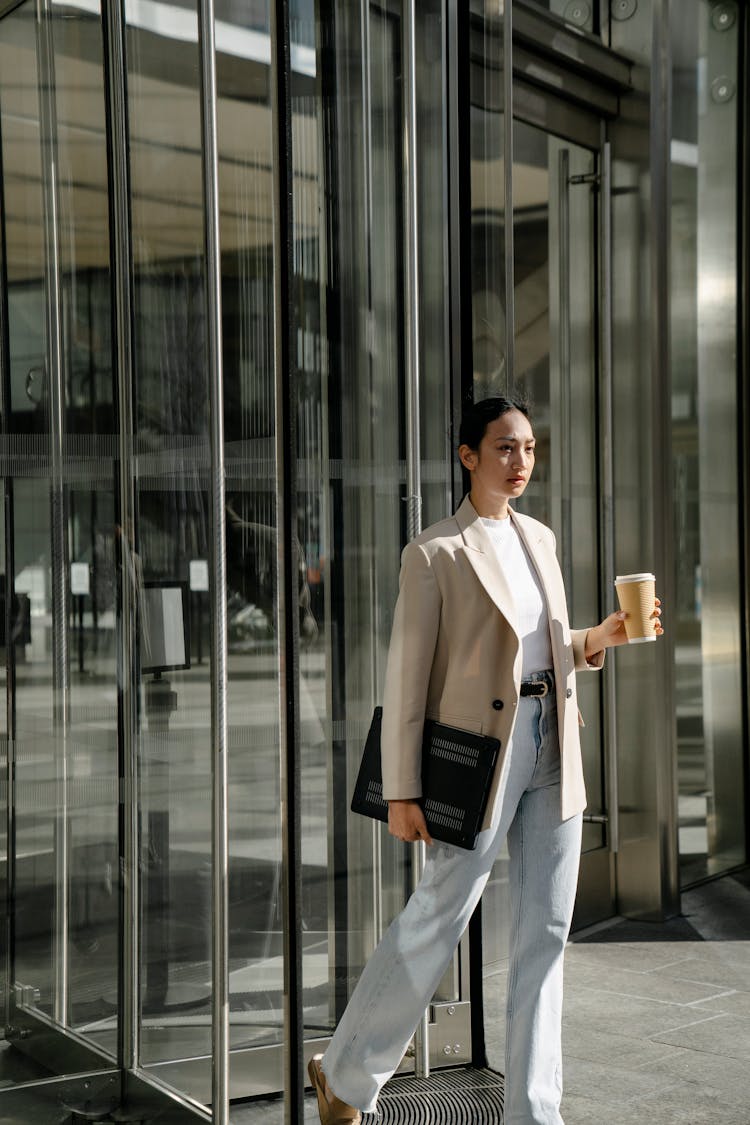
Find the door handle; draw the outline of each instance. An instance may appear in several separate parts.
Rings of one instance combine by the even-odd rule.
[[[599,350],[600,384],[600,461],[601,467],[600,514],[602,541],[602,570],[601,603],[606,608],[610,597],[615,575],[613,500],[614,486],[613,433],[612,305],[612,235],[611,204],[612,200],[611,147],[609,142],[604,142],[600,155],[599,198],[599,293],[600,315]],[[616,726],[616,681],[611,667],[604,675],[604,728],[608,839],[610,850],[615,854],[619,849],[619,795]]]

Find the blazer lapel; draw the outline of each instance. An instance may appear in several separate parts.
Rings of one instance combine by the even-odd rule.
[[[514,600],[489,536],[485,531],[480,518],[467,496],[455,514],[463,538],[466,555],[481,584],[513,630],[518,636],[518,625]]]

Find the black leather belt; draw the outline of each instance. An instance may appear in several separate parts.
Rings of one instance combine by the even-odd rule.
[[[521,681],[520,688],[520,695],[523,697],[543,697],[553,691],[555,686],[554,675],[551,671],[544,671],[539,673],[535,673],[532,678]]]

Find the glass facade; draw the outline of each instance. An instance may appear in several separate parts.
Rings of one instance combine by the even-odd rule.
[[[303,1059],[324,1046],[376,941],[407,896],[420,858],[348,809],[362,746],[381,690],[402,548],[416,528],[446,516],[463,494],[454,451],[461,401],[518,390],[529,396],[539,445],[538,468],[522,508],[554,528],[574,624],[586,625],[611,610],[614,572],[655,568],[671,628],[664,643],[615,654],[603,675],[580,686],[588,802],[576,925],[626,913],[652,917],[674,911],[682,884],[746,862],[742,514],[738,291],[739,153],[719,139],[738,134],[743,8],[696,0],[651,44],[663,0],[608,14],[610,5],[360,0],[26,0],[0,3],[0,419],[2,604],[0,838],[5,920],[0,935],[0,1120],[66,1122],[71,1113],[139,1112],[143,1121],[228,1120],[228,1099],[274,1094],[262,1120],[301,1121]],[[427,1049],[432,1066],[471,1062],[485,979],[504,972],[506,864],[501,854],[471,938],[463,941],[430,1006]],[[489,1060],[502,1057],[496,989],[483,1014]],[[226,764],[226,866],[217,788]],[[217,201],[210,194],[212,119],[217,127]],[[203,50],[212,26],[215,98]],[[221,242],[216,274],[210,247],[214,222]],[[653,57],[670,61],[659,88]],[[219,316],[221,364],[211,342]],[[672,140],[659,158],[661,127]]]

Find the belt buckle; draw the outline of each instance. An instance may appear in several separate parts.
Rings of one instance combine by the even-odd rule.
[[[533,695],[538,698],[546,696],[549,692],[549,686],[546,680],[535,681]]]

